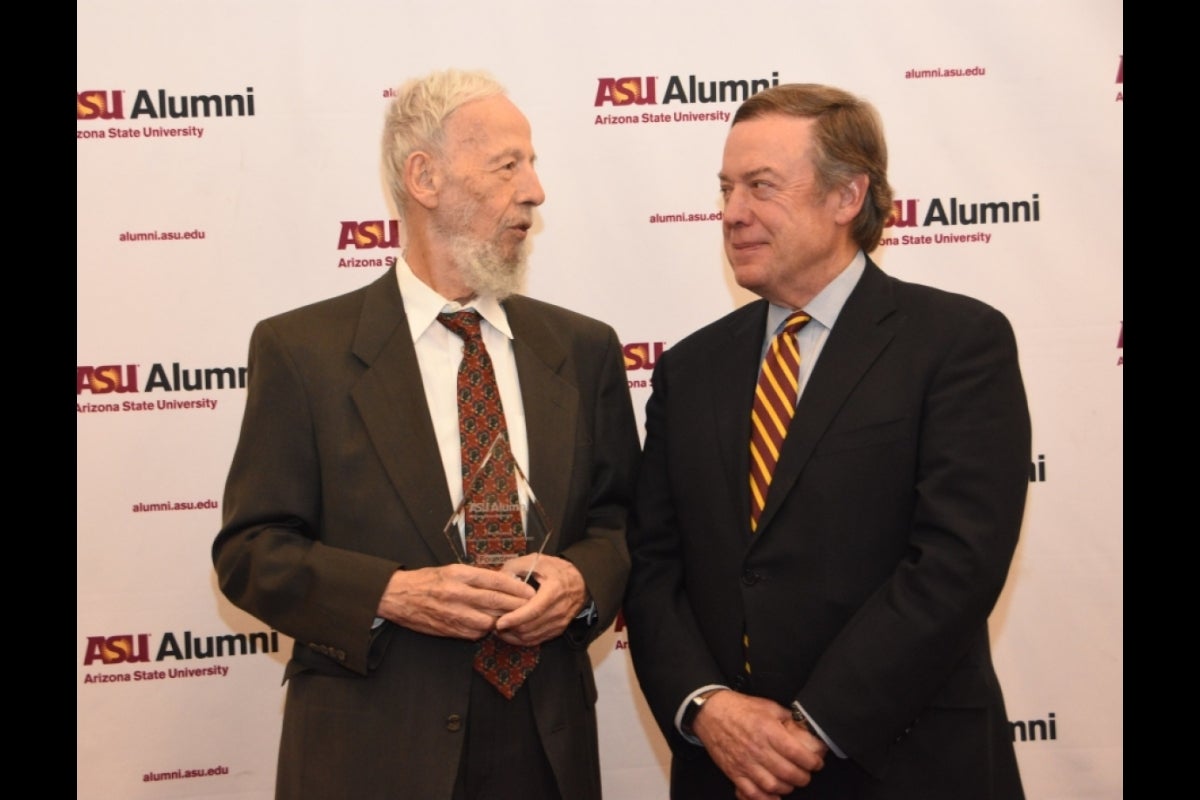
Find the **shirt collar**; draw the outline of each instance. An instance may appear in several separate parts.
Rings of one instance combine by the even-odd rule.
[[[815,297],[803,309],[814,321],[831,330],[846,301],[865,271],[866,256],[860,249],[848,266]],[[767,326],[768,338],[777,333],[786,319],[795,309],[771,304],[768,311]]]
[[[400,293],[403,300],[411,336],[414,343],[436,321],[438,314],[444,312],[451,313],[466,309],[475,309],[487,323],[511,340],[513,336],[504,309],[498,300],[490,296],[478,296],[464,304],[444,298],[415,276],[404,258],[399,258],[396,270]]]

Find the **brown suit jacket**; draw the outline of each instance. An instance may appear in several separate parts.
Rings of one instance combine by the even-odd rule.
[[[456,556],[442,529],[452,509],[394,270],[365,288],[259,322],[251,339],[246,410],[225,493],[223,526],[212,547],[221,589],[233,603],[294,639],[276,790],[279,798],[449,798],[458,771],[472,672],[473,642],[424,635],[387,623],[372,629],[376,606],[393,571],[456,563]],[[613,622],[629,570],[624,535],[639,444],[619,344],[610,327],[564,309],[516,295],[505,302],[528,425],[529,477],[555,528],[546,550],[569,560],[581,571],[599,613],[599,623],[582,631],[573,629],[542,647],[541,662],[527,682],[539,730],[564,798],[600,798],[595,709],[596,691],[586,645]]]

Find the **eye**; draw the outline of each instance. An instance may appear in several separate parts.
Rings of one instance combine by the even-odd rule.
[[[767,199],[773,196],[777,187],[774,183],[768,180],[760,179],[756,179],[749,182],[749,189],[752,196],[757,199]]]

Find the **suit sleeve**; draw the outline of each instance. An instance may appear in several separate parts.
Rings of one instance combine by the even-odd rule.
[[[797,699],[842,749],[870,770],[880,767],[883,754],[938,696],[952,701],[948,681],[955,671],[978,669],[977,679],[963,685],[982,686],[994,681],[987,645],[987,619],[1003,587],[1019,536],[1028,484],[1028,463],[1031,443],[1030,420],[1011,326],[999,312],[985,306],[981,313],[967,316],[927,384],[917,435],[914,508],[905,558],[844,626],[821,655]]]
[[[213,544],[212,553],[220,588],[232,603],[280,631],[358,673],[367,673],[374,615],[388,579],[400,565],[386,559],[323,545],[318,538],[321,522],[322,480],[310,393],[313,389],[269,320],[258,324],[250,340],[248,393],[240,435],[226,485],[223,507],[223,526]]]
[[[628,536],[633,567],[625,601],[630,650],[637,678],[658,725],[672,748],[686,750],[691,746],[678,733],[673,719],[686,696],[702,686],[727,682],[704,641],[686,593],[683,548],[671,487],[668,442],[670,438],[669,397],[669,377],[673,354],[669,350],[661,355],[652,378],[652,393],[646,407],[646,436],[639,473],[634,522]]]
[[[590,438],[590,462],[575,467],[584,471],[588,482],[584,534],[558,554],[573,563],[582,575],[598,614],[597,623],[581,631],[569,630],[579,645],[586,645],[600,635],[614,620],[619,610],[629,571],[629,555],[625,539],[639,450],[639,443],[621,348],[615,333],[609,330],[602,349],[591,362],[597,365],[593,396],[584,400],[592,406]]]

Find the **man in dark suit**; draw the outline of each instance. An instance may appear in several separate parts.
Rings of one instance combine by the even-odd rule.
[[[221,589],[232,602],[296,640],[284,678],[288,683],[276,787],[277,798],[459,800],[522,798],[599,799],[601,791],[595,711],[596,691],[587,645],[615,619],[627,577],[626,522],[639,444],[619,344],[608,325],[516,294],[524,265],[524,241],[544,194],[534,169],[529,123],[487,75],[449,70],[404,84],[390,107],[383,135],[384,168],[408,237],[402,262],[368,287],[259,322],[251,339],[246,411],[225,494],[223,525],[212,550]],[[482,433],[459,407],[465,341],[441,316],[452,312],[475,320],[494,376],[485,393],[502,407],[488,422],[504,426],[477,441],[489,455],[468,470],[467,438]],[[489,459],[511,478],[516,520],[505,532],[509,542],[530,536],[529,552],[489,560],[476,556],[466,529],[475,506],[493,508],[474,487]],[[499,689],[483,673],[517,674],[499,661],[475,668],[484,644],[533,656],[536,667]]]
[[[738,283],[762,297],[670,347],[656,367],[646,418],[646,439],[629,542],[633,564],[625,605],[633,664],[648,702],[672,749],[671,796],[683,800],[796,797],[844,800],[1014,800],[1022,791],[1002,696],[990,655],[987,619],[1005,581],[1023,518],[1031,426],[1011,326],[998,311],[978,301],[887,277],[865,254],[876,248],[892,206],[882,129],[874,108],[844,91],[816,85],[782,85],[748,98],[733,118],[720,175],[725,249]],[[798,323],[776,337],[799,309]]]

